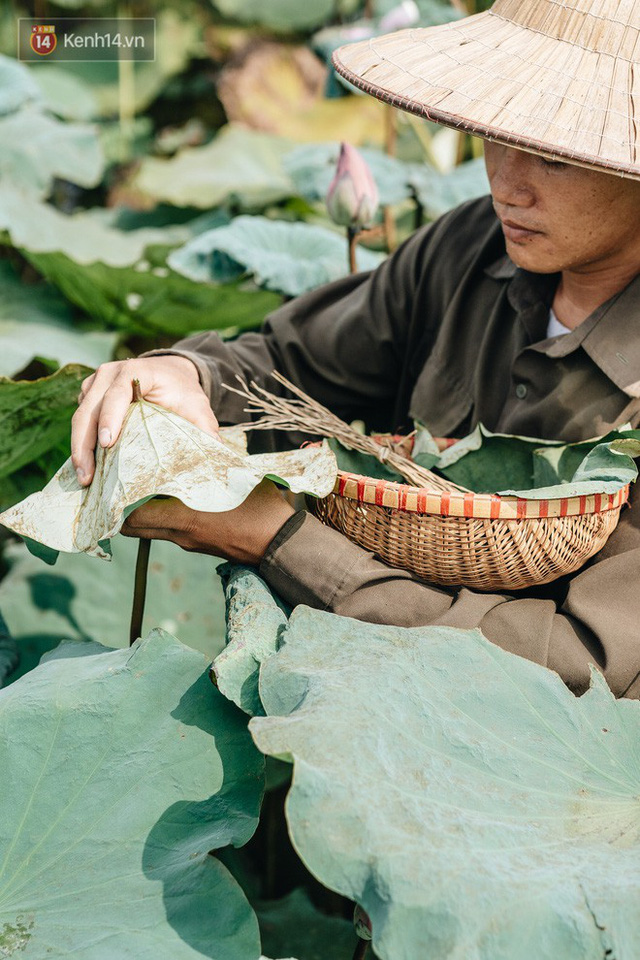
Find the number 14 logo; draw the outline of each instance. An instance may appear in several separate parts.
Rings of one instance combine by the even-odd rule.
[[[56,49],[57,39],[55,32],[55,25],[33,25],[30,39],[30,44],[31,48],[36,54],[44,56],[50,54]]]

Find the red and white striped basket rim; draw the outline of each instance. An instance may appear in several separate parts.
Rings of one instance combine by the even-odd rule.
[[[590,515],[621,508],[629,499],[629,484],[614,494],[601,493],[564,498],[538,500],[468,492],[441,492],[339,471],[333,493],[341,497],[402,511],[449,517],[505,520],[549,518]]]

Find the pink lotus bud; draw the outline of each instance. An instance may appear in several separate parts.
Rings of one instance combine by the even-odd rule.
[[[378,207],[379,199],[377,186],[368,166],[358,151],[343,141],[335,176],[328,190],[326,201],[329,214],[337,224],[358,229],[372,222]]]
[[[415,0],[402,0],[404,1],[392,9],[380,20],[379,27],[382,32],[389,32],[413,26],[419,22],[420,18],[420,12]]]

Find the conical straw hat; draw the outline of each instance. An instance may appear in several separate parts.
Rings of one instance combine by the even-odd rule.
[[[405,30],[338,48],[334,55],[335,69],[355,86],[399,108],[488,139],[581,165],[640,179],[640,0],[496,0],[490,11],[438,27]]]

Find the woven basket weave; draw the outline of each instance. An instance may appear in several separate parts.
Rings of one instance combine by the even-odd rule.
[[[516,590],[549,582],[576,570],[601,549],[617,525],[621,509],[628,499],[629,486],[612,495],[602,494],[550,500],[533,500],[474,493],[441,493],[340,471],[333,492],[324,499],[308,498],[309,509],[322,521],[333,527],[389,565],[407,570],[426,581],[445,586],[467,586],[479,590]]]

